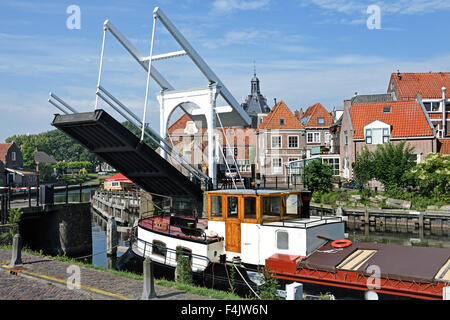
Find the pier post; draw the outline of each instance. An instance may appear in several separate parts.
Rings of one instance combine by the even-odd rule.
[[[112,218],[108,219],[107,226],[107,256],[116,256],[117,252],[118,238],[117,229],[117,225],[115,220],[114,217],[110,217]]]
[[[20,234],[15,234],[14,238],[13,239],[13,244],[11,261],[9,266],[11,267],[15,267],[20,266],[23,264],[21,258],[22,241],[21,238]]]
[[[153,264],[151,260],[152,259],[146,258],[143,263],[143,277],[144,275],[143,290],[141,300],[149,300],[157,297],[154,287],[154,286]]]
[[[447,286],[443,288],[443,300],[450,300],[450,286]]]
[[[286,300],[303,300],[303,285],[302,283],[294,282],[290,284],[287,284],[286,287]]]

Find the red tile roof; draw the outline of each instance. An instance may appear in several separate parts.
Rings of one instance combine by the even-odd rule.
[[[331,114],[325,109],[321,103],[317,103],[307,108],[305,112],[303,114],[300,120],[301,120],[305,121],[301,123],[303,123],[305,127],[329,127],[333,122],[333,118]],[[324,119],[324,123],[323,124],[319,124],[317,119],[321,117],[325,118]]]
[[[442,154],[450,154],[450,139],[439,139],[438,142],[439,153]]]
[[[433,134],[432,130],[420,105],[416,101],[412,100],[410,101],[403,101],[376,103],[354,104],[349,111],[354,132],[354,139],[364,139],[364,127],[374,121],[378,120],[391,125],[391,138],[409,137],[432,136]],[[390,106],[390,112],[384,112],[384,106]]]
[[[14,143],[0,143],[0,161],[5,162],[6,155],[8,150],[12,145]]]
[[[104,180],[109,182],[111,181],[131,182],[129,183],[133,182],[127,178],[127,177],[120,173],[117,174],[112,176]]]
[[[258,127],[257,131],[261,130],[274,129],[304,129],[303,125],[300,122],[294,115],[284,102],[280,101],[275,105],[267,116],[262,123]],[[281,123],[280,119],[284,119],[284,124]]]
[[[398,100],[406,100],[415,99],[416,94],[420,93],[423,99],[438,99],[442,98],[442,87],[450,88],[450,72],[437,72],[431,73],[400,73],[400,79],[398,73],[392,73],[389,85],[388,92],[395,90]],[[391,89],[391,83],[394,82],[395,88]]]

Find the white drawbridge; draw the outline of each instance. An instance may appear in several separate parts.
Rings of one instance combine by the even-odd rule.
[[[98,99],[101,98],[129,121],[141,129],[141,142],[146,135],[159,143],[162,151],[162,155],[166,160],[168,155],[177,161],[181,166],[189,171],[196,178],[204,180],[205,176],[200,170],[190,163],[165,140],[168,135],[168,122],[175,109],[180,108],[194,121],[206,124],[208,135],[208,174],[215,189],[217,185],[216,173],[216,120],[223,126],[247,126],[252,122],[240,105],[218,77],[173,24],[158,6],[153,10],[153,29],[149,56],[145,56],[139,52],[123,34],[108,19],[104,23],[104,30],[96,95],[95,110],[98,106]],[[104,50],[107,31],[109,31],[142,67],[147,73],[146,91],[142,118],[138,117],[128,108],[114,97],[111,93],[101,86]],[[175,58],[180,56],[188,56],[205,77],[209,84],[202,88],[176,90],[152,64],[153,61]],[[159,135],[146,125],[146,118],[150,83],[150,79],[154,80],[161,89],[157,96],[160,107],[160,130]],[[178,43],[182,50],[157,55],[153,55],[153,50],[157,21],[160,21],[162,25]],[[49,102],[65,112],[63,107],[68,108],[71,112],[75,113],[74,109],[51,92]],[[217,106],[216,103],[219,96],[229,105]],[[150,131],[153,137],[145,132]]]

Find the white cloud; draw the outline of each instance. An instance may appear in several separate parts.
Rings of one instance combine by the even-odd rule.
[[[252,10],[261,8],[266,6],[269,2],[269,0],[253,0],[249,1],[243,0],[215,0],[213,4],[213,8],[219,11],[245,10]]]
[[[399,14],[417,14],[430,13],[442,10],[450,10],[450,2],[447,0],[405,0],[383,1],[361,0],[362,1],[346,0],[301,0],[300,4],[303,6],[314,5],[328,11],[346,14],[365,13],[368,6],[374,4],[380,6],[382,13]]]

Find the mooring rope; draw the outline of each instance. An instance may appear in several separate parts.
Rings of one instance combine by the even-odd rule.
[[[261,300],[260,296],[258,295],[248,283],[239,270],[235,264],[233,262],[233,267],[237,270],[239,274],[246,284],[255,295],[257,298]]]
[[[73,258],[71,259],[79,260],[77,259],[82,259],[95,256],[100,254],[105,253],[109,250],[108,249],[106,250],[85,256]],[[113,249],[118,247],[121,245],[117,245],[110,248]]]

